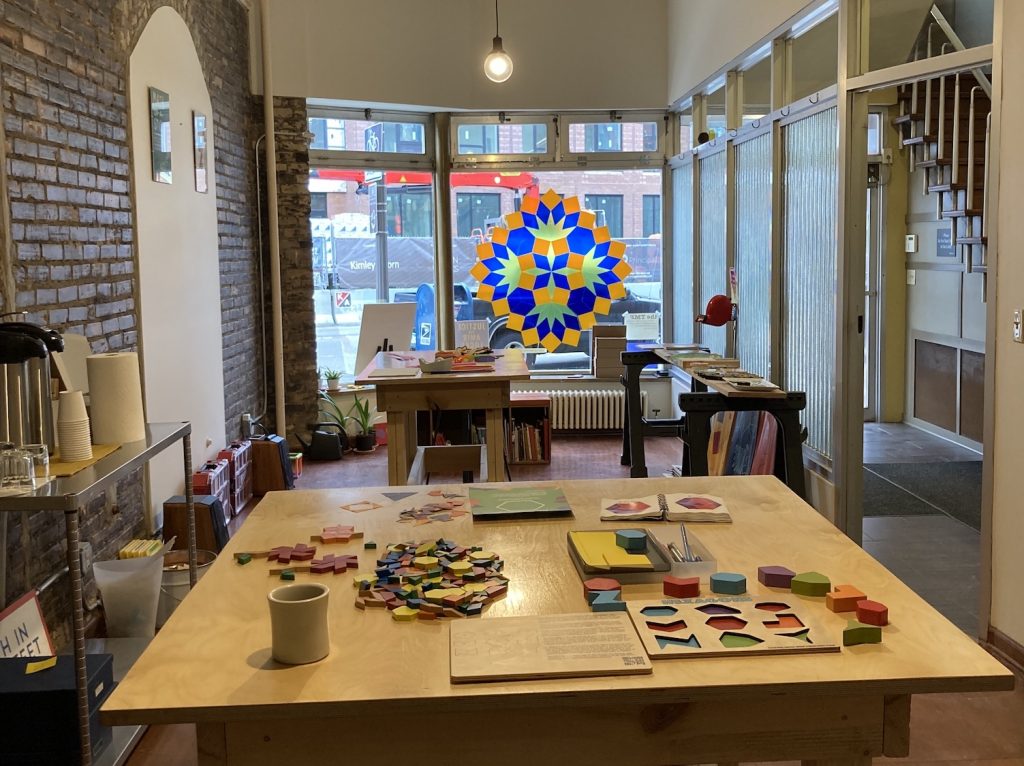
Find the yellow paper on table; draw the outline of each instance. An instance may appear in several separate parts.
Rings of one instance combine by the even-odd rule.
[[[653,570],[654,566],[646,553],[630,553],[617,545],[614,530],[609,531],[576,531],[570,532],[571,539],[584,564],[588,567],[599,569],[620,570]]]

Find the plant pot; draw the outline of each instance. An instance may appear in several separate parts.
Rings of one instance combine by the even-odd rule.
[[[376,446],[376,434],[372,432],[359,434],[354,437],[354,444],[356,452],[370,452],[374,450]]]
[[[341,384],[339,379],[328,379],[327,382],[327,391],[341,391]]]

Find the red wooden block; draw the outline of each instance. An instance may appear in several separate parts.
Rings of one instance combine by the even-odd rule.
[[[680,578],[672,576],[665,576],[663,583],[663,591],[664,595],[676,598],[691,598],[700,596],[700,589],[699,578],[695,577],[689,578]]]
[[[830,592],[826,594],[826,605],[832,612],[851,612],[856,610],[858,602],[865,599],[865,594],[852,585],[845,584],[843,585],[838,585]]]
[[[612,578],[606,578],[599,577],[589,579],[583,582],[584,597],[586,598],[587,594],[594,591],[606,591],[621,590],[621,584],[616,580]]]
[[[867,624],[878,626],[884,626],[888,624],[888,609],[884,604],[867,599],[857,601],[856,608],[857,621]]]

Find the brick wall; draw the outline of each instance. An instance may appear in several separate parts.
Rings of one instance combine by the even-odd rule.
[[[171,5],[185,19],[193,38],[212,98],[224,347],[226,438],[238,434],[240,413],[261,411],[263,363],[260,335],[252,150],[254,114],[248,79],[248,13],[236,0],[5,0],[0,3],[0,106],[3,110],[6,191],[17,309],[27,311],[32,319],[65,332],[85,334],[95,351],[136,349],[138,314],[127,102],[127,67],[131,50],[156,7]],[[63,565],[63,526],[57,514],[12,515],[9,521],[6,601],[36,585]],[[83,539],[92,542],[98,559],[107,557],[143,528],[141,480],[137,474],[118,487],[116,509],[102,498],[83,518]],[[66,638],[66,580],[62,578],[44,597],[46,616],[59,641]]]
[[[309,162],[307,111],[304,98],[279,98],[275,99],[275,119],[278,172],[278,199],[281,252],[282,307],[284,324],[285,396],[289,434],[308,431],[308,424],[317,420],[317,394],[315,314],[313,304],[312,240],[309,221],[310,197],[308,192]]]

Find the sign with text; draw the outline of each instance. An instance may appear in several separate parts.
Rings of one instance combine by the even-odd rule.
[[[950,227],[941,227],[936,230],[936,256],[942,258],[956,258],[956,253],[952,238],[952,231]]]
[[[51,656],[55,654],[51,639],[45,624],[38,600],[34,592],[30,592],[18,599],[0,614],[0,658]]]

